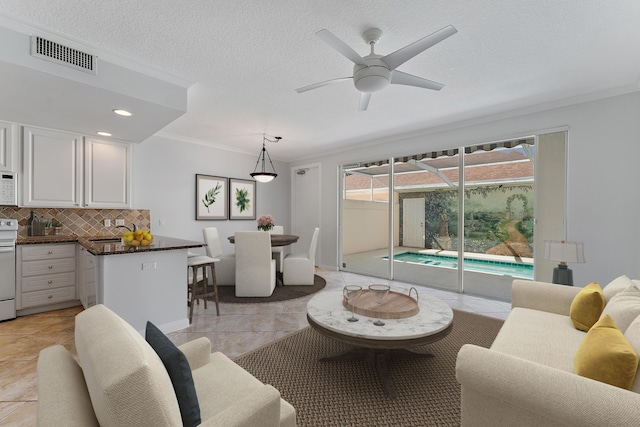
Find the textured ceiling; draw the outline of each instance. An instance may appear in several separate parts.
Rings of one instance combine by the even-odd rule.
[[[273,159],[293,160],[399,134],[594,93],[609,94],[637,91],[640,74],[640,0],[500,0],[480,1],[456,0],[329,0],[227,1],[125,0],[95,1],[83,0],[0,0],[0,13],[109,54],[132,61],[194,83],[189,89],[188,112],[160,131],[162,135],[225,146],[251,153],[259,151],[263,133],[284,138],[279,144],[267,147]],[[322,28],[330,30],[363,56],[370,53],[360,34],[369,27],[379,27],[384,33],[375,50],[384,56],[451,23],[459,32],[401,66],[399,70],[446,84],[440,92],[396,85],[374,94],[367,112],[358,112],[359,94],[350,81],[298,94],[295,88],[352,74],[352,64],[314,35]]]

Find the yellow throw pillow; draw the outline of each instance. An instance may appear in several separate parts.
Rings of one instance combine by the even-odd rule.
[[[599,319],[605,307],[605,299],[600,285],[596,282],[592,282],[583,288],[573,299],[570,309],[570,317],[573,324],[576,329],[584,331],[588,331]]]
[[[574,370],[576,374],[625,389],[630,390],[635,378],[638,366],[638,355],[609,315],[605,315],[589,330],[574,357]]]

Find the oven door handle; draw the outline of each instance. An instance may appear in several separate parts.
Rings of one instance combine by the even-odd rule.
[[[15,248],[13,246],[9,247],[4,247],[0,246],[0,253],[11,252],[15,252]]]

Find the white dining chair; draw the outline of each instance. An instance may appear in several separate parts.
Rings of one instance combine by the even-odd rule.
[[[235,233],[236,263],[236,274],[235,293],[236,297],[269,297],[273,292],[276,285],[276,261],[272,258],[270,234],[262,231],[244,231]]]
[[[309,250],[309,252],[304,254],[298,253],[287,254],[284,259],[283,264],[283,285],[314,285],[315,256],[319,232],[319,228],[317,226],[314,231]]]
[[[284,246],[279,246],[273,247],[272,245],[272,256],[276,261],[276,269],[281,273],[283,272]],[[272,234],[284,234],[284,227],[282,226],[274,225],[271,231]]]
[[[217,284],[219,286],[231,286],[235,285],[236,259],[235,254],[224,254],[218,231],[216,227],[207,227],[202,230],[204,241],[206,244],[206,255],[209,257],[219,259],[219,261],[215,264]],[[209,284],[212,285],[211,280],[209,280]]]

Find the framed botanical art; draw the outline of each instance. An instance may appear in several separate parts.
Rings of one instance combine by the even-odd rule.
[[[196,174],[196,220],[224,220],[228,219],[228,178],[198,174]]]
[[[256,219],[256,185],[254,180],[248,180],[229,178],[229,189],[230,213],[229,217],[231,220],[246,219]]]

